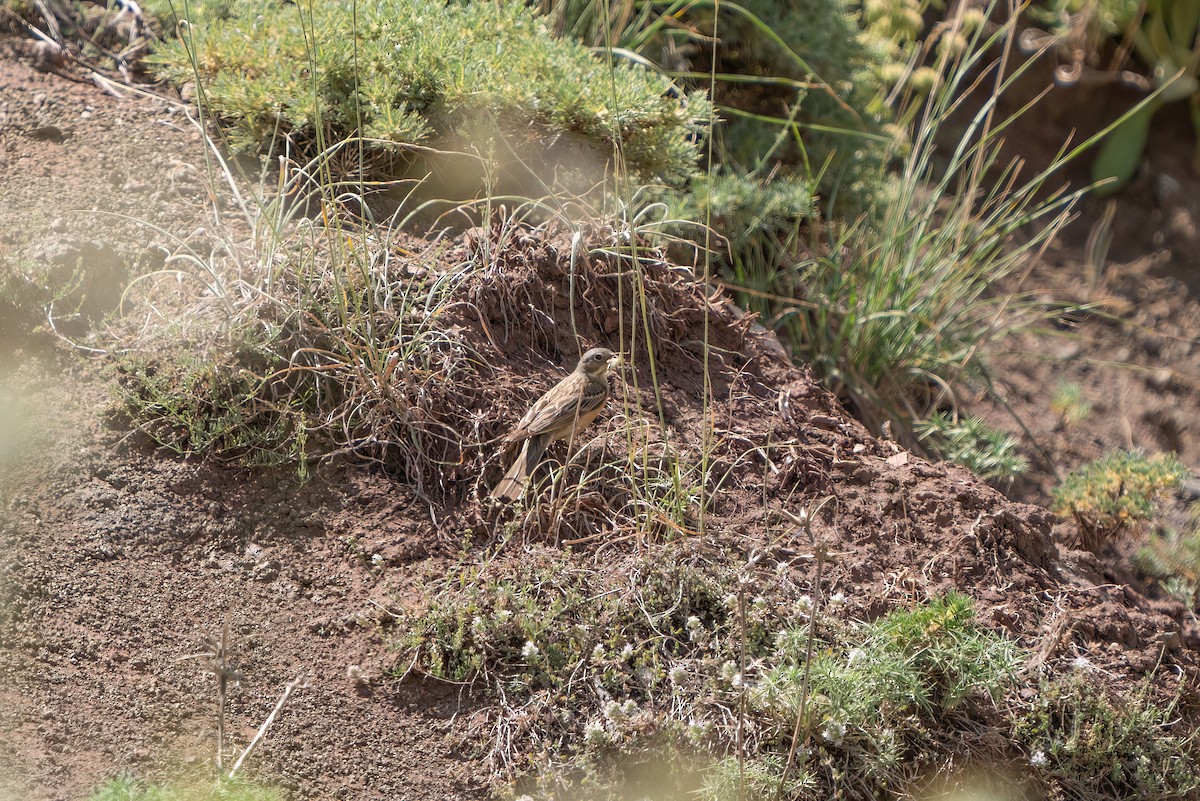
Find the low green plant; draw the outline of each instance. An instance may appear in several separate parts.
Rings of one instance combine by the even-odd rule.
[[[1019,664],[1021,652],[1009,640],[977,625],[971,601],[953,592],[907,611],[894,612],[874,622],[847,627],[824,636],[810,665],[803,660],[808,650],[807,631],[789,629],[778,634],[774,655],[766,661],[751,697],[752,707],[771,728],[764,731],[763,753],[781,755],[799,752],[794,774],[823,787],[876,788],[888,793],[903,793],[924,773],[946,768],[938,762],[953,749],[946,746],[959,728],[970,729],[974,718],[986,718],[1001,698]],[[996,756],[976,752],[975,758],[988,759]]]
[[[1182,530],[1153,533],[1134,556],[1134,564],[1142,574],[1158,581],[1167,591],[1189,607],[1194,612],[1200,612],[1200,504],[1192,504],[1189,525]]]
[[[149,59],[159,74],[179,83],[198,81],[205,110],[226,122],[235,146],[274,152],[284,139],[306,159],[333,142],[356,135],[373,154],[395,158],[384,173],[421,175],[433,168],[438,198],[473,198],[487,183],[477,157],[495,158],[508,167],[501,177],[510,189],[527,184],[530,170],[536,177],[527,189],[537,193],[558,179],[577,192],[586,191],[620,165],[633,181],[682,185],[695,173],[698,150],[695,140],[708,116],[708,102],[699,93],[681,102],[667,77],[632,62],[604,63],[579,43],[546,36],[548,22],[520,3],[444,3],[433,0],[395,0],[366,4],[345,1],[300,5],[261,0],[232,4],[222,0],[153,0],[149,5],[179,37],[170,39]],[[456,162],[451,152],[428,164],[416,157],[430,147],[476,154]]]
[[[1018,441],[1013,435],[992,427],[977,416],[958,417],[939,410],[915,425],[915,433],[935,455],[942,459],[954,462],[968,468],[983,480],[1010,482],[1028,469],[1028,460],[1018,452]]]
[[[1191,798],[1200,788],[1200,763],[1197,758],[1197,735],[1177,732],[1173,706],[1161,707],[1140,696],[1117,698],[1084,672],[1053,680],[1045,679],[1013,719],[1013,739],[1025,748],[1029,765],[1050,796],[1081,799],[1170,799]]]
[[[1159,109],[1168,104],[1186,100],[1189,105],[1195,139],[1193,169],[1200,169],[1200,4],[1192,0],[1146,0],[1142,3],[1127,7],[1128,15],[1121,27],[1130,31],[1134,48],[1141,61],[1151,70],[1154,92],[1137,108],[1136,112],[1113,131],[1097,155],[1092,168],[1092,181],[1105,183],[1097,189],[1100,194],[1112,194],[1132,179],[1141,160],[1149,134],[1152,119]]]
[[[1050,402],[1050,410],[1058,415],[1064,423],[1078,423],[1087,419],[1092,410],[1091,404],[1084,399],[1082,388],[1078,383],[1073,382],[1059,381]]]
[[[801,771],[785,778],[785,759],[780,755],[765,755],[760,757],[742,761],[735,757],[727,757],[717,762],[706,772],[699,798],[705,801],[773,801],[778,798],[798,798],[816,789],[814,780]]]
[[[1056,512],[1070,516],[1077,522],[1081,545],[1093,551],[1101,550],[1123,531],[1144,523],[1153,516],[1158,502],[1164,492],[1177,486],[1189,473],[1174,453],[1164,453],[1149,457],[1140,452],[1114,451],[1073,471],[1053,491],[1053,507]]]
[[[808,673],[808,700],[796,731],[814,746],[814,759],[827,771],[836,764],[845,772],[897,789],[916,774],[920,760],[936,759],[937,739],[957,721],[964,723],[975,709],[992,709],[1019,666],[1020,652],[1012,642],[977,625],[971,600],[954,592],[907,611],[899,611],[845,633],[844,637],[823,647],[807,670],[803,660],[807,633],[789,629],[778,636],[775,655],[755,692],[754,703],[774,721],[782,734],[790,735],[802,707]]]
[[[600,762],[653,732],[666,732],[679,746],[702,747],[715,727],[723,727],[733,697],[739,648],[744,644],[748,654],[766,653],[787,609],[748,598],[744,628],[739,613],[736,577],[729,565],[695,563],[678,549],[658,547],[652,557],[626,557],[598,569],[568,555],[543,552],[514,564],[498,559],[462,564],[431,586],[423,604],[401,614],[402,635],[397,645],[410,654],[412,668],[435,678],[468,683],[501,702],[499,729],[515,734],[492,742],[490,757],[511,778]]]
[[[222,778],[210,783],[202,782],[182,782],[152,783],[124,774],[106,782],[89,795],[87,801],[282,801],[284,794],[275,788],[241,778]]]
[[[774,304],[773,326],[787,337],[796,356],[813,365],[816,373],[876,432],[890,427],[892,435],[914,448],[921,445],[911,429],[965,386],[988,386],[987,352],[994,343],[1045,318],[1052,310],[1032,295],[998,293],[995,288],[1033,259],[1068,219],[1077,195],[1049,189],[1052,175],[1079,152],[1064,153],[1045,171],[1024,177],[1018,164],[1001,162],[1002,135],[1025,109],[1007,119],[997,118],[997,101],[1026,68],[1000,71],[1013,40],[1015,20],[993,28],[983,24],[972,29],[957,15],[946,21],[943,36],[961,39],[961,44],[940,50],[933,63],[937,77],[930,95],[912,118],[907,148],[899,152],[899,173],[887,179],[874,213],[848,223],[833,222],[813,227],[811,255],[778,270],[796,287],[795,301]],[[939,137],[969,95],[981,86],[980,71],[989,72],[989,93],[966,123],[958,119],[953,149],[944,153]]]

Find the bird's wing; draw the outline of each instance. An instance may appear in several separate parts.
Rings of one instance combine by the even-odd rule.
[[[572,426],[576,420],[603,405],[608,395],[608,383],[595,381],[579,373],[573,373],[541,397],[524,417],[509,437],[510,441],[557,431],[568,426]]]

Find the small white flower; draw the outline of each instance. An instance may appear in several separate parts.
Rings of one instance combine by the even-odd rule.
[[[737,665],[732,661],[727,660],[722,665],[720,671],[720,676],[722,680],[729,682],[737,675]]]
[[[622,719],[625,715],[620,703],[614,700],[606,703],[603,709],[603,714],[606,719],[610,721],[614,721]]]
[[[740,689],[744,685],[744,680],[743,676],[740,672],[734,674],[730,680],[730,685],[734,688]]]
[[[767,606],[767,602],[765,598],[761,596],[756,596],[752,601],[752,606],[756,609],[763,609]]]
[[[638,707],[636,702],[632,699],[629,699],[622,705],[621,710],[626,717],[631,716],[636,712]]]
[[[621,653],[621,657],[623,660],[627,660],[632,657],[634,653],[634,649],[632,645],[627,643],[622,649]]]
[[[592,661],[597,662],[603,661],[605,657],[605,650],[603,645],[598,643],[594,647],[591,654]]]
[[[643,686],[650,687],[654,681],[654,672],[648,667],[643,666],[635,670],[635,675],[638,680]]]
[[[829,598],[829,604],[832,606],[839,606],[843,605],[847,602],[847,598],[845,594],[839,591],[833,594]]]
[[[855,647],[848,653],[847,664],[851,665],[865,657],[865,653],[861,648]]]
[[[477,615],[471,620],[471,629],[483,629],[483,620],[481,616]]]
[[[805,594],[796,599],[796,605],[799,611],[806,612],[812,609],[813,603],[810,595]]]
[[[822,732],[822,736],[825,741],[835,744],[839,743],[845,734],[847,727],[845,722],[829,720],[826,724]]]
[[[686,736],[694,742],[699,742],[703,739],[708,736],[711,731],[712,727],[711,723],[693,718],[688,723],[686,732]]]
[[[1077,670],[1093,670],[1094,668],[1092,661],[1085,656],[1079,655],[1072,662],[1073,668]]]
[[[680,685],[686,680],[687,672],[683,666],[679,665],[675,665],[669,671],[668,675],[670,682],[674,685]]]
[[[530,640],[525,643],[522,649],[522,656],[526,659],[531,659],[539,654],[539,650],[535,643]]]
[[[505,622],[509,620],[513,615],[513,611],[506,609],[501,609],[495,614],[500,622]]]
[[[583,735],[586,742],[593,743],[598,742],[603,740],[605,736],[604,724],[598,720],[590,720],[584,725]]]
[[[373,566],[377,567],[384,563],[385,560],[382,554],[376,553],[371,557],[371,561]]]
[[[1032,754],[1029,759],[1030,766],[1039,767],[1046,765],[1048,761],[1048,759],[1044,751],[1039,749]]]
[[[686,622],[686,627],[689,631],[701,628],[701,622],[698,617],[693,615],[688,618]]]

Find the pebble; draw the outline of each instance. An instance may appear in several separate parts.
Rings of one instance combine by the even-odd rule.
[[[1173,376],[1173,371],[1168,368],[1160,368],[1150,374],[1147,378],[1147,383],[1153,388],[1160,391],[1165,390],[1171,383]]]

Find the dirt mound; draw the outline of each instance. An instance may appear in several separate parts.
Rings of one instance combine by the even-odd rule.
[[[214,683],[201,657],[227,624],[239,681],[225,722],[230,741],[246,743],[292,679],[303,682],[252,760],[258,773],[303,798],[484,797],[489,776],[479,756],[464,748],[459,715],[481,703],[449,685],[391,679],[405,657],[392,649],[395,603],[420,590],[420,576],[470,543],[496,542],[504,524],[481,499],[502,469],[490,445],[578,354],[578,343],[625,345],[630,364],[585,453],[600,466],[590,494],[567,516],[534,504],[516,520],[525,542],[560,548],[569,539],[580,559],[602,564],[608,554],[671,538],[788,566],[814,547],[793,521],[826,496],[811,530],[829,552],[825,591],[844,596],[847,616],[871,619],[955,588],[971,595],[986,626],[1005,631],[1048,666],[1086,657],[1112,685],[1133,688],[1149,674],[1163,699],[1183,695],[1182,714],[1196,718],[1197,635],[1178,604],[1148,600],[1126,584],[1111,583],[1096,558],[1057,546],[1046,511],[1007,500],[960,468],[930,464],[867,434],[809,374],[780,358],[776,344],[683,272],[648,253],[636,266],[619,257],[573,258],[571,240],[522,229],[468,231],[445,250],[445,269],[486,251],[495,258],[466,285],[454,322],[487,358],[486,392],[479,395],[472,468],[458,471],[443,498],[422,498],[384,471],[345,465],[324,467],[310,480],[164,456],[104,416],[109,394],[104,366],[43,343],[41,355],[3,348],[3,396],[21,425],[0,483],[3,589],[0,623],[0,792],[27,799],[81,798],[103,778],[125,771],[151,777],[186,775],[212,763],[217,723]],[[162,189],[203,159],[195,132],[162,121],[166,103],[135,97],[116,99],[5,57],[0,60],[1,146],[24,167],[1,175],[9,253],[26,253],[36,240],[77,236],[134,257],[150,245],[144,227],[93,215],[58,219],[59,208],[122,209],[186,236],[205,220],[185,185]],[[618,466],[633,446],[686,463],[708,463],[706,514],[673,520],[645,517]],[[50,121],[66,138],[40,136],[46,107],[72,119]],[[630,521],[646,523],[639,538]]]

